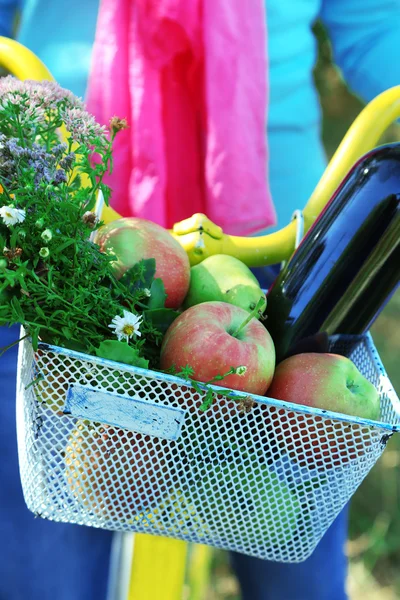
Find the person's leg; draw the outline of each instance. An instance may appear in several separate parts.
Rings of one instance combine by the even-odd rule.
[[[309,559],[301,563],[287,564],[261,560],[236,553],[230,553],[231,565],[238,579],[242,593],[241,600],[343,600],[347,599],[345,588],[347,573],[347,559],[345,553],[345,545],[347,537],[348,508],[346,507],[331,526]]]
[[[15,414],[15,393],[17,346],[7,351],[0,358],[0,378],[1,382],[0,403],[0,421],[1,425],[0,448],[0,599],[13,600],[106,600],[112,533],[87,527],[52,522],[36,518],[27,509],[24,502],[19,477],[17,453]],[[10,329],[0,328],[0,348],[5,346],[18,338],[18,328],[14,327]]]

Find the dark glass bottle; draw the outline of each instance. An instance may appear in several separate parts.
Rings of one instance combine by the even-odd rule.
[[[268,294],[267,317],[266,325],[273,338],[276,348],[278,361],[291,354],[304,351],[326,351],[329,336],[333,334],[362,334],[368,329],[398,285],[400,272],[400,144],[389,144],[373,150],[359,160],[351,170],[277,278]]]

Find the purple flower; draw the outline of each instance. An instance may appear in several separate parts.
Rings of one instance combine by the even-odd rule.
[[[54,169],[47,167],[49,166],[44,166],[43,169],[43,179],[49,183],[51,183],[54,179]]]
[[[102,155],[109,144],[109,135],[105,127],[100,126],[90,114],[85,110],[83,102],[69,91],[62,88],[55,82],[41,81],[20,81],[11,76],[0,78],[0,117],[1,129],[4,133],[0,133],[0,174],[6,183],[15,183],[21,175],[21,170],[30,176],[29,186],[56,186],[68,181],[68,176],[77,160],[76,152],[67,153],[72,141],[85,146],[81,151],[84,156],[96,152]],[[67,144],[62,142],[57,132],[62,120],[70,136]]]
[[[76,158],[76,157],[75,153],[71,152],[62,158],[59,163],[60,167],[66,171],[67,171],[71,170],[75,162]]]
[[[65,171],[61,169],[57,169],[53,180],[55,185],[57,185],[63,182],[65,182],[67,181],[67,177]]]
[[[24,151],[25,149],[18,144],[18,139],[14,138],[10,138],[4,145],[8,150],[11,156],[18,157],[20,157],[24,155]]]
[[[59,158],[62,156],[67,149],[67,144],[63,143],[59,143],[61,144],[58,144],[51,149],[52,154],[56,157]]]

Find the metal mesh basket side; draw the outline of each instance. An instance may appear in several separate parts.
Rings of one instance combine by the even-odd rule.
[[[21,349],[21,371],[18,398],[18,421],[22,485],[29,508],[47,518],[115,530],[144,532],[198,542],[282,562],[300,562],[309,556],[322,536],[365,477],[384,449],[388,432],[385,424],[369,425],[290,407],[255,397],[250,405],[217,399],[209,412],[198,411],[200,400],[195,390],[175,378],[111,363],[51,348],[42,348],[35,355],[26,340]],[[179,436],[174,439],[64,414],[62,410],[70,385],[87,387],[116,399],[135,399],[153,408],[171,407],[183,414]],[[350,354],[361,371],[375,384],[385,375],[368,338],[356,340],[336,340],[336,351]],[[382,417],[393,418],[393,425],[398,425],[398,418],[390,408],[393,398],[381,390]],[[26,389],[26,384],[39,374],[43,379]]]

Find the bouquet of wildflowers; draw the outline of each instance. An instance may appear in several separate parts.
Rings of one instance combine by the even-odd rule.
[[[149,288],[156,266],[149,261],[140,262],[119,281],[114,277],[111,264],[115,257],[100,252],[98,246],[91,241],[91,235],[100,225],[93,211],[99,190],[107,203],[111,191],[103,182],[103,177],[112,167],[112,143],[119,130],[127,127],[124,120],[113,118],[108,128],[100,127],[86,111],[82,102],[71,93],[52,82],[19,81],[11,77],[0,78],[0,254],[0,325],[21,323],[36,349],[39,340],[56,345],[145,367],[156,362],[162,331],[153,322],[149,308]]]

